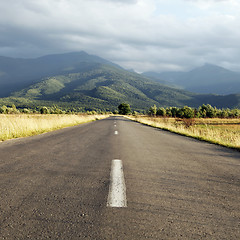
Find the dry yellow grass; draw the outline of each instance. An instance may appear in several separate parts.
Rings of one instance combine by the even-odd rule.
[[[181,121],[177,121],[173,118],[157,118],[149,117],[137,116],[135,117],[131,117],[131,119],[151,126],[167,130],[187,136],[193,137],[198,139],[225,146],[233,148],[240,150],[240,119],[197,119],[193,126],[187,127]]]
[[[107,117],[107,115],[57,115],[53,114],[53,115],[47,114],[49,115],[27,114],[16,114],[10,115],[0,114],[0,142],[5,140],[14,138],[30,136],[47,132],[70,126],[78,125],[79,124],[88,122]]]

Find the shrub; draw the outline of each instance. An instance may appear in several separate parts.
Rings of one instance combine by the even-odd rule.
[[[186,128],[187,127],[188,128],[195,125],[195,119],[193,118],[183,118],[182,120]]]
[[[3,114],[7,113],[7,108],[4,104],[1,108],[0,106],[0,113],[4,113]]]
[[[43,114],[48,114],[49,112],[48,108],[47,107],[43,107],[40,109],[40,113]]]
[[[31,112],[29,109],[25,108],[22,110],[22,112],[27,114]]]

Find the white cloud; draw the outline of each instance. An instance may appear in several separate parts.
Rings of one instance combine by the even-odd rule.
[[[162,0],[43,0],[0,1],[1,14],[0,19],[0,55],[5,55],[21,57],[37,56],[52,53],[84,50],[92,54],[96,54],[114,61],[128,68],[134,68],[138,71],[178,69],[187,69],[208,62],[234,68],[240,70],[240,58],[238,53],[240,48],[239,37],[240,17],[239,13],[240,5],[238,0],[224,0],[220,1],[212,0],[174,0],[170,1]]]

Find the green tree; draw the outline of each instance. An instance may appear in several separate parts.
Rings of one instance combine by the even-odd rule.
[[[115,115],[119,113],[118,110],[114,110],[113,113],[114,115],[115,113]]]
[[[226,108],[228,109],[223,109],[221,113],[221,117],[224,118],[229,118],[230,116],[230,109]]]
[[[138,112],[137,111],[133,111],[132,114],[133,116],[137,116],[138,114]]]
[[[129,104],[125,103],[121,103],[118,107],[119,111],[119,114],[124,115],[126,115],[131,114],[131,109]]]
[[[209,104],[205,105],[204,103],[199,109],[199,114],[200,112],[201,117],[205,117],[212,118],[216,117],[217,113],[217,109],[213,107]]]
[[[172,117],[172,113],[171,108],[166,108],[166,116],[168,117]]]
[[[239,118],[240,116],[240,109],[232,109],[231,112],[231,117],[235,118]]]
[[[0,106],[0,113],[4,113],[3,114],[7,113],[7,108],[4,104],[1,108]]]
[[[12,104],[12,106],[7,108],[6,111],[6,113],[11,114],[15,114],[19,113],[19,112],[14,104]]]
[[[15,114],[17,111],[17,109],[15,105],[13,103],[12,106],[12,110]]]
[[[158,108],[157,113],[158,117],[159,116],[165,117],[166,115],[166,110],[163,108]]]
[[[29,109],[25,108],[22,110],[22,113],[26,113],[27,114],[31,112]]]
[[[157,108],[155,104],[154,106],[150,107],[149,111],[149,115],[152,116],[156,116],[157,112]]]
[[[186,119],[194,118],[195,114],[195,110],[187,106],[184,106],[184,107],[180,109],[180,117],[183,118],[188,118]]]
[[[177,107],[171,107],[170,110],[171,108],[172,117],[177,117],[178,109]]]
[[[48,108],[47,107],[43,107],[40,109],[40,113],[43,114],[48,114],[49,112]]]

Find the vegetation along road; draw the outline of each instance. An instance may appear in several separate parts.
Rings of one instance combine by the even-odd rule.
[[[122,239],[223,239],[240,239],[240,152],[181,136],[143,125],[121,117],[111,117],[106,119],[32,137],[12,140],[0,143],[0,239]]]

